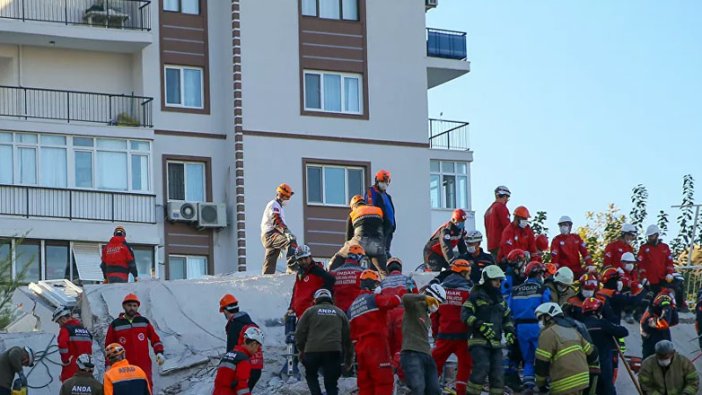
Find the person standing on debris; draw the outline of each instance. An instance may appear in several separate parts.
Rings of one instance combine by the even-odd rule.
[[[62,369],[60,379],[63,382],[72,377],[78,369],[76,362],[79,355],[85,354],[92,355],[92,342],[93,338],[90,332],[84,327],[80,321],[72,317],[70,308],[63,306],[59,306],[55,311],[52,318],[60,327],[59,335],[57,339],[59,352],[62,364]]]
[[[360,277],[364,269],[361,267],[360,263],[366,253],[360,245],[351,245],[348,250],[347,257],[343,265],[331,271],[331,274],[335,279],[333,290],[334,296],[334,304],[343,311],[346,312],[361,292],[360,285]]]
[[[307,308],[311,307],[314,303],[313,295],[318,289],[323,288],[333,291],[335,280],[333,276],[324,270],[321,264],[313,261],[310,248],[306,245],[301,245],[296,250],[293,257],[295,262],[294,267],[297,272],[290,303],[288,313],[293,314],[299,319]]]
[[[639,373],[639,381],[644,394],[668,394],[693,395],[699,393],[699,376],[693,363],[685,356],[676,352],[673,342],[666,340],[662,340],[655,344],[655,355],[651,355],[643,361]]]
[[[301,360],[306,369],[306,379],[311,395],[323,395],[319,384],[318,371],[322,370],[326,395],[338,395],[338,380],[342,372],[342,364],[345,371],[351,369],[353,356],[351,345],[349,323],[345,312],[332,304],[332,296],[329,290],[321,288],[314,295],[315,305],[307,309],[299,320],[295,336],[296,346],[300,350]]]
[[[350,322],[350,332],[355,351],[358,368],[357,373],[357,383],[359,390],[359,395],[391,395],[393,391],[393,372],[388,344],[388,325],[387,312],[401,304],[401,298],[396,295],[384,295],[379,285],[380,279],[377,272],[370,270],[365,270],[361,276],[361,293],[348,310]]]
[[[62,384],[59,395],[103,395],[103,384],[102,384],[94,378],[93,373],[95,367],[91,354],[81,354],[76,358],[77,370],[74,375]]]
[[[138,311],[141,303],[135,294],[131,293],[124,298],[122,304],[124,311],[109,325],[105,340],[105,344],[110,345],[114,343],[121,345],[126,353],[126,358],[130,359],[133,364],[140,367],[147,376],[149,384],[149,388],[153,387],[152,374],[152,361],[149,354],[149,340],[155,354],[157,363],[162,366],[165,363],[164,348],[158,335],[148,319],[140,315]]]
[[[678,313],[671,297],[667,294],[661,293],[654,300],[644,313],[640,322],[640,331],[642,339],[642,354],[644,359],[654,354],[655,345],[662,340],[671,340],[671,333],[670,328],[678,324],[679,320]]]
[[[118,343],[110,343],[105,350],[105,356],[106,360],[110,365],[105,372],[103,380],[104,391],[104,395],[152,395],[152,387],[145,373],[139,366],[130,364],[125,355],[125,349]]]
[[[229,351],[222,357],[215,376],[213,395],[250,395],[252,390],[250,388],[252,366],[250,361],[253,356],[260,352],[264,341],[264,336],[262,331],[256,327],[249,327],[243,334],[243,342]]]
[[[465,239],[467,252],[465,258],[471,266],[471,281],[475,283],[479,281],[483,269],[488,266],[496,264],[495,263],[494,257],[481,249],[480,244],[482,243],[483,237],[482,233],[476,230],[472,230],[467,232]]]
[[[674,275],[675,271],[672,253],[668,245],[659,239],[660,230],[656,224],[648,226],[646,232],[647,242],[641,245],[638,254],[639,268],[639,272],[642,279],[646,279],[650,286],[651,290],[657,293],[664,287],[675,290],[675,301],[681,311],[687,312],[687,305],[684,296],[684,288],[681,280],[677,280]]]
[[[585,243],[577,233],[572,233],[573,220],[568,216],[562,216],[558,222],[560,233],[552,240],[551,247],[551,262],[561,267],[567,267],[573,271],[575,277],[579,277],[587,271],[592,273],[596,270],[593,263],[592,258],[588,251]],[[581,259],[584,261],[585,265],[581,265]]]
[[[636,238],[637,231],[633,224],[623,223],[621,228],[621,232],[619,238],[611,242],[605,247],[603,261],[603,266],[607,267],[611,266],[617,268],[622,268],[621,258],[623,254],[627,252],[634,253],[634,249],[632,245]]]
[[[545,286],[550,289],[551,301],[562,307],[570,298],[576,295],[576,291],[573,289],[574,275],[571,269],[567,267],[561,267],[556,272],[553,277],[545,281]]]
[[[113,236],[107,244],[103,247],[101,259],[101,268],[104,278],[104,283],[127,283],[131,273],[135,282],[138,281],[138,273],[132,248],[126,241],[126,233],[125,228],[121,226],[117,226],[114,231]]]
[[[349,205],[351,209],[347,222],[347,241],[354,240],[359,243],[372,263],[375,269],[384,273],[386,270],[386,262],[387,258],[384,231],[384,226],[383,213],[381,208],[367,204],[361,195],[356,195],[352,197]]]
[[[228,352],[233,350],[235,346],[242,344],[243,340],[243,335],[248,327],[254,327],[258,328],[258,325],[252,321],[249,315],[245,312],[241,312],[239,308],[238,301],[232,294],[225,294],[220,300],[220,312],[223,313],[227,321],[225,328],[227,335],[227,340],[226,351]],[[263,367],[263,355],[262,348],[256,353],[250,357],[251,369],[249,384],[249,389],[252,390],[260,378]]]
[[[375,176],[375,184],[368,188],[365,199],[367,204],[375,206],[382,210],[384,242],[385,244],[386,259],[392,255],[390,251],[392,240],[396,229],[395,208],[391,196],[386,192],[391,182],[391,175],[389,171],[385,170],[379,170]]]
[[[0,395],[27,395],[27,379],[23,371],[24,366],[30,367],[34,366],[34,351],[29,347],[12,347],[0,354]],[[20,390],[12,390],[18,383]],[[18,375],[18,380],[14,379],[15,375]],[[14,380],[15,385],[12,384]]]
[[[514,219],[503,231],[501,238],[500,246],[497,261],[499,263],[505,259],[513,249],[520,249],[529,252],[531,256],[536,256],[537,250],[535,242],[535,236],[529,224],[530,213],[525,206],[518,206],[514,211],[513,215]]]
[[[285,221],[284,208],[288,203],[294,193],[290,185],[283,183],[276,188],[276,197],[267,204],[264,210],[261,222],[261,239],[265,252],[263,266],[262,270],[264,274],[274,274],[276,271],[276,264],[281,251],[286,251],[288,259],[297,246],[295,238],[290,231]]]
[[[466,234],[465,227],[465,222],[467,218],[466,212],[462,209],[455,209],[452,214],[451,220],[441,226],[434,232],[425,246],[423,253],[425,266],[427,270],[438,272],[449,268],[451,262],[455,259],[464,256],[467,252],[467,247],[465,243],[465,238]],[[454,248],[458,248],[459,256],[454,253]]]
[[[484,217],[484,223],[488,242],[487,246],[488,250],[493,257],[493,259],[497,259],[501,241],[502,234],[504,230],[510,223],[510,214],[506,204],[509,201],[511,194],[510,190],[505,186],[498,186],[495,190],[495,200],[486,211]]]

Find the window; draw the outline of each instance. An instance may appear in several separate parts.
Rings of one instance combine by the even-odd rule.
[[[446,209],[465,208],[468,206],[468,164],[465,162],[430,160],[430,195],[432,208],[442,208]]]
[[[184,279],[195,279],[204,277],[207,273],[207,257],[201,256],[189,256],[169,255],[169,280]]]
[[[45,279],[49,280],[69,278],[70,277],[69,258],[69,247],[68,243],[62,242],[51,242],[47,241],[45,244]]]
[[[190,108],[203,109],[203,72],[201,68],[197,68],[177,66],[165,66],[165,74],[166,106],[173,107]]]
[[[363,195],[364,191],[364,169],[356,167],[347,167],[327,165],[307,165],[306,172],[307,170],[307,203],[332,206],[346,206],[353,195]]]
[[[15,244],[15,264],[16,278],[20,278],[22,282],[26,283],[39,281],[41,278],[40,243],[36,241],[23,240],[22,244]]]
[[[205,202],[205,163],[199,162],[173,162],[169,161],[167,165],[168,187],[168,200],[199,202]]]
[[[313,71],[304,71],[304,84],[305,110],[354,114],[362,114],[361,76],[356,74],[336,73]]]
[[[324,19],[349,20],[358,20],[358,0],[302,0],[302,15],[305,16],[319,17]]]
[[[199,6],[199,0],[164,0],[164,11],[179,12],[187,14],[199,15],[200,11]]]
[[[155,278],[155,269],[154,252],[154,248],[150,246],[146,246],[142,247],[133,247],[134,255],[138,273],[140,278]]]

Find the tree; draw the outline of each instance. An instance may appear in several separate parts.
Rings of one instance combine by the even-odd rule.
[[[578,228],[577,232],[585,242],[590,253],[596,265],[601,266],[603,261],[604,253],[604,249],[607,244],[619,237],[622,224],[625,222],[626,218],[614,204],[610,204],[605,212],[586,212],[586,224]]]
[[[681,212],[677,218],[679,229],[678,235],[671,241],[671,247],[674,256],[679,256],[685,249],[689,247],[692,236],[692,226],[694,218],[692,203],[694,205],[694,178],[689,174],[684,176],[683,181],[683,192]]]
[[[628,217],[637,230],[639,244],[645,242],[645,237],[643,231],[644,222],[647,216],[647,211],[646,211],[648,195],[647,189],[644,185],[640,184],[633,188],[631,199],[633,206]]]
[[[26,272],[32,263],[30,260],[22,269],[17,272],[14,279],[12,277],[12,270],[13,264],[11,243],[11,239],[0,239],[0,330],[6,328],[12,321],[15,318],[16,310],[12,304],[12,298],[16,289],[20,287],[25,276]],[[22,239],[15,239],[15,248],[22,243]]]
[[[657,217],[657,226],[658,226],[660,230],[660,235],[658,236],[662,237],[666,235],[668,230],[668,222],[669,224],[668,214],[666,213],[662,210],[660,210]]]
[[[545,225],[547,218],[547,213],[544,211],[538,211],[535,216],[530,225],[534,233],[538,235],[542,234],[547,235],[549,229]]]

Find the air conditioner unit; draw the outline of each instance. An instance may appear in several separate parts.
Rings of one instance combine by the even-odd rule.
[[[427,9],[429,9],[437,7],[438,3],[438,0],[425,0],[426,8]]]
[[[168,202],[167,209],[167,216],[170,221],[189,222],[194,222],[198,220],[198,210],[197,203],[187,202]]]
[[[199,214],[198,227],[227,227],[226,209],[226,205],[223,203],[198,203],[198,208]]]

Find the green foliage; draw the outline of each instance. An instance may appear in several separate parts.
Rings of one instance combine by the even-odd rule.
[[[12,304],[12,297],[16,289],[21,286],[26,273],[32,262],[28,262],[16,275],[14,279],[12,277],[12,252],[10,247],[11,239],[0,239],[0,331],[11,323],[15,316],[16,310]],[[15,247],[21,243],[23,239],[15,239]]]
[[[644,222],[647,216],[647,211],[646,211],[648,195],[647,189],[644,185],[640,184],[633,188],[631,199],[633,205],[629,215],[630,222],[636,227],[638,235],[638,243],[640,244],[645,242],[645,236],[643,230]]]
[[[530,226],[534,233],[538,235],[542,234],[547,235],[549,229],[545,225],[547,218],[547,213],[544,211],[537,211],[536,215],[532,221],[531,220]]]
[[[618,238],[620,234],[622,224],[625,222],[626,218],[614,204],[610,204],[605,212],[586,212],[586,224],[578,228],[577,232],[585,242],[590,253],[596,265],[601,266],[603,261],[604,251],[606,245]]]
[[[661,232],[659,236],[663,237],[667,234],[668,228],[669,219],[668,218],[668,214],[666,213],[662,210],[660,210],[657,217],[657,224]]]
[[[693,229],[692,229],[694,213],[694,209],[691,204],[694,204],[694,178],[689,174],[684,176],[683,181],[683,193],[681,205],[683,206],[677,219],[679,230],[678,235],[671,241],[671,248],[674,256],[678,256],[687,248],[688,248],[693,237],[692,233]]]

